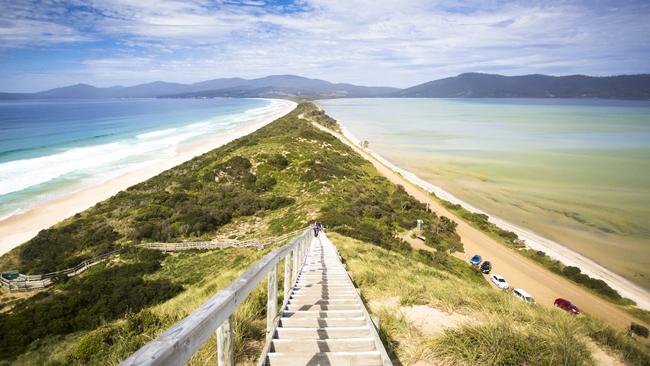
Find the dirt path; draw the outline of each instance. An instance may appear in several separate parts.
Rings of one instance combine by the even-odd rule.
[[[599,297],[585,289],[550,271],[533,261],[519,254],[515,251],[497,242],[484,233],[470,225],[449,211],[427,193],[378,161],[365,151],[340,134],[314,123],[314,126],[335,136],[373,164],[378,171],[393,183],[404,186],[407,192],[423,203],[429,203],[430,209],[440,216],[445,216],[452,219],[458,224],[457,229],[465,248],[465,253],[457,253],[456,256],[467,261],[474,253],[480,253],[484,260],[492,261],[493,269],[492,273],[499,274],[505,277],[512,288],[522,288],[531,294],[539,304],[552,307],[555,299],[559,297],[570,299],[583,311],[593,316],[606,321],[619,329],[628,328],[631,322],[647,325],[649,324],[636,318],[619,307]]]

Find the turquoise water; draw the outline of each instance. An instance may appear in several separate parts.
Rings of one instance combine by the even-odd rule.
[[[413,172],[467,202],[487,212],[534,231],[567,246],[638,283],[650,289],[650,152],[650,101],[527,99],[339,99],[318,101],[325,110],[358,138],[368,140],[371,148],[395,164]]]
[[[279,105],[273,101],[257,99],[131,99],[127,100],[50,100],[10,101],[0,102],[0,219],[25,210],[40,203],[135,169],[153,160],[172,157],[178,148],[209,137],[278,109]]]

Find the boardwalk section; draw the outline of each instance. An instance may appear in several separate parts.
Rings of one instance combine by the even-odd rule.
[[[233,314],[259,284],[266,279],[267,295],[267,322],[266,341],[257,365],[304,365],[393,366],[375,327],[334,246],[323,232],[316,238],[312,230],[305,230],[287,244],[274,250],[252,265],[232,283],[218,292],[186,318],[176,323],[157,338],[144,346],[121,364],[125,366],[162,365],[183,365],[212,335],[216,333],[216,363],[220,366],[230,366],[235,365],[233,321]],[[278,267],[284,270],[282,291],[278,293]],[[279,293],[284,302],[278,311]]]
[[[317,237],[313,238],[307,254],[306,260],[282,310],[266,354],[262,357],[261,364],[272,366],[307,365],[345,365],[368,366],[391,365],[380,338],[358,293],[341,262],[336,248],[323,232]]]

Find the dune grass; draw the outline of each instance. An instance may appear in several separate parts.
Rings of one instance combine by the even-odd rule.
[[[475,271],[451,273],[444,269],[434,268],[413,254],[409,255],[388,250],[334,233],[329,233],[350,271],[366,302],[383,302],[391,298],[399,297],[399,306],[381,308],[376,315],[380,318],[381,334],[397,364],[414,364],[420,361],[441,364],[460,365],[589,365],[593,363],[586,339],[591,338],[599,344],[618,353],[631,365],[647,365],[650,361],[650,352],[647,346],[601,322],[587,316],[573,317],[557,310],[523,303],[507,292],[496,291],[489,286],[481,276],[474,276]],[[408,323],[400,313],[399,307],[412,305],[425,305],[451,313],[461,313],[473,319],[454,328],[447,328],[438,336],[425,335],[416,327]],[[458,266],[469,267],[460,262]]]
[[[133,314],[125,314],[125,318],[109,322],[91,331],[74,333],[66,336],[53,336],[47,337],[32,344],[26,353],[11,361],[14,365],[87,365],[91,364],[117,365],[142,346],[159,335],[171,325],[187,316],[201,304],[211,297],[220,289],[226,286],[254,262],[274,248],[285,244],[283,242],[261,251],[249,248],[234,248],[212,251],[194,251],[168,255],[163,262],[162,269],[150,275],[150,280],[163,279],[172,281],[183,286],[185,291],[168,301]],[[266,318],[266,282],[262,281],[259,285],[233,315],[233,327],[237,364],[254,364],[259,356],[265,336]],[[212,337],[189,361],[189,365],[203,365],[210,362],[216,362],[216,340]],[[283,271],[278,270],[280,287],[283,283]],[[284,268],[284,262],[280,262],[279,268]],[[0,364],[4,364],[10,361],[5,359]]]

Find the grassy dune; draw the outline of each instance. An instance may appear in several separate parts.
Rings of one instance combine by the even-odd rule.
[[[366,302],[388,303],[388,307],[381,307],[377,314],[380,318],[381,332],[394,359],[402,364],[435,363],[459,365],[588,365],[594,362],[587,340],[592,339],[603,347],[615,350],[630,365],[647,365],[650,360],[650,352],[648,347],[598,321],[587,316],[575,317],[557,310],[523,303],[507,292],[495,291],[482,278],[460,261],[453,261],[458,271],[453,272],[420,258],[389,251],[367,243],[333,233],[329,236],[337,246]],[[399,310],[412,305],[424,305],[450,313],[464,314],[469,319],[456,327],[444,329],[437,335],[426,335],[423,329],[408,322]],[[386,301],[395,298],[400,300],[396,302]]]

